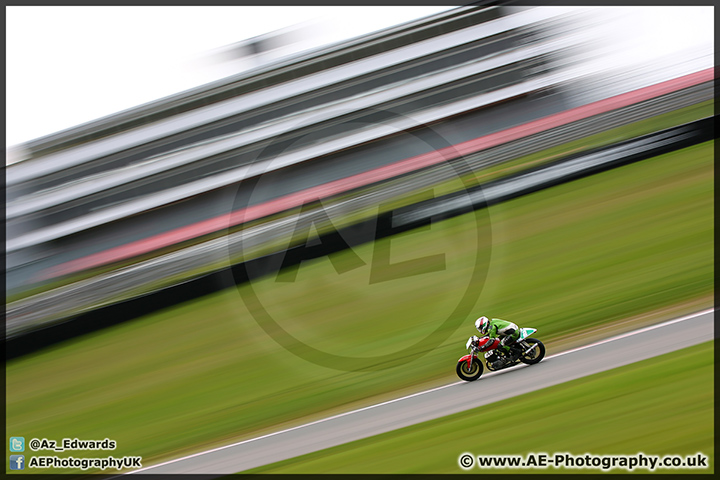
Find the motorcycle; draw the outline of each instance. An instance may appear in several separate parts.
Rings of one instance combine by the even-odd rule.
[[[538,330],[531,328],[521,328],[519,337],[513,344],[509,345],[510,351],[506,353],[504,349],[498,349],[502,341],[498,338],[492,339],[486,336],[480,338],[473,336],[468,339],[465,347],[471,352],[458,360],[456,368],[457,375],[464,381],[475,381],[482,375],[484,368],[478,354],[483,353],[487,370],[496,371],[516,365],[520,362],[530,365],[538,363],[545,357],[545,345],[539,340],[529,336]]]

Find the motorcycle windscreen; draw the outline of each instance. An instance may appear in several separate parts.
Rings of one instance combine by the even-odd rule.
[[[528,337],[533,333],[537,331],[537,329],[531,328],[521,328],[520,331],[521,329],[520,339],[524,339]]]

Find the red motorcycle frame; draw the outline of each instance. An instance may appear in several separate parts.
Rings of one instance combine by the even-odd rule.
[[[514,365],[520,362],[530,365],[538,363],[545,357],[545,347],[541,341],[528,336],[538,330],[532,328],[521,328],[518,340],[509,346],[511,354],[502,350],[497,350],[501,343],[499,338],[492,339],[486,336],[480,338],[473,336],[468,339],[466,346],[470,353],[460,358],[457,363],[456,370],[457,375],[464,381],[475,381],[482,375],[484,368],[482,360],[477,356],[481,352],[485,353],[485,361],[489,370],[494,371]],[[498,353],[488,353],[496,349]]]
[[[467,371],[472,371],[472,362],[474,358],[478,362],[480,361],[477,355],[477,353],[485,352],[496,349],[500,344],[500,339],[496,338],[492,339],[488,337],[483,337],[478,339],[473,352],[462,357],[458,361],[459,365],[462,362],[466,362],[467,366]],[[467,346],[470,349],[470,341],[469,339]]]

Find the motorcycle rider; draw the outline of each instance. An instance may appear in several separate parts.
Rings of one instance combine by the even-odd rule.
[[[483,336],[487,336],[492,339],[500,337],[501,343],[499,348],[502,348],[505,354],[509,355],[511,350],[510,345],[514,344],[520,336],[520,330],[516,324],[501,319],[493,318],[492,320],[484,316],[482,316],[475,321],[475,327]]]

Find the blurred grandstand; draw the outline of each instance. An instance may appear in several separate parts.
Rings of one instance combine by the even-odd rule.
[[[143,294],[232,263],[236,254],[247,258],[254,249],[288,240],[299,214],[258,222],[321,198],[332,222],[374,205],[458,174],[450,163],[420,164],[391,176],[375,177],[327,190],[319,187],[367,174],[389,165],[514,127],[667,78],[645,76],[641,83],[604,81],[621,75],[585,61],[594,44],[580,25],[589,20],[569,10],[471,6],[462,7],[361,37],[304,53],[21,145],[23,160],[7,167],[6,224],[8,319],[6,334],[10,338],[130,296]],[[522,138],[514,138],[470,155],[458,155],[470,169],[477,170],[598,131],[713,98],[712,81],[703,81],[617,112],[612,112]],[[297,194],[312,189],[326,193],[304,198]],[[700,70],[691,65],[674,76]]]

